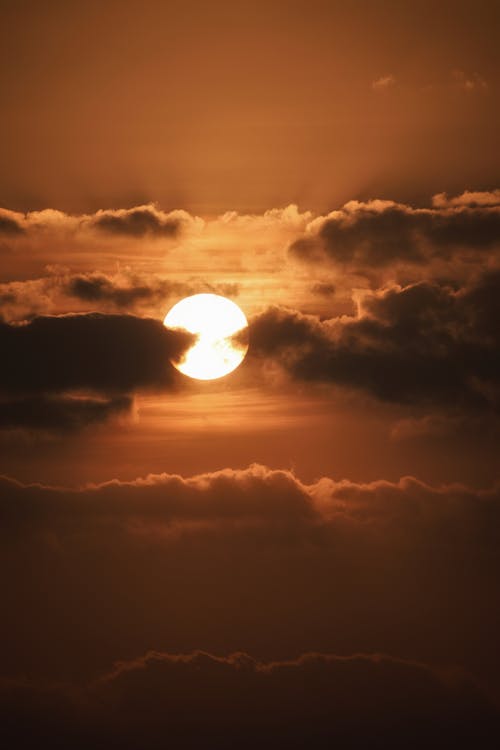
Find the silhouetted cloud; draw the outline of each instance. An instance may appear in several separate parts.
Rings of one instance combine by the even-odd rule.
[[[202,521],[232,528],[235,522],[250,530],[279,527],[295,544],[298,532],[308,535],[320,526],[350,529],[349,533],[367,531],[367,522],[375,527],[404,526],[410,521],[418,535],[435,522],[440,526],[445,516],[452,525],[467,515],[470,530],[477,531],[500,513],[500,488],[477,490],[458,485],[436,488],[410,477],[393,482],[380,481],[361,483],[324,478],[307,486],[288,470],[273,470],[256,464],[244,470],[226,469],[187,478],[165,473],[129,481],[113,480],[85,488],[74,489],[22,483],[0,476],[0,501],[3,517],[29,533],[43,523],[64,534],[69,519],[81,526],[82,531],[92,531],[97,519],[106,518],[111,525],[121,526],[126,518],[142,519],[150,525],[143,531],[153,535],[170,526],[185,524],[186,530],[197,535]],[[493,543],[493,537],[484,542]]]
[[[117,235],[136,237],[151,235],[161,237],[175,237],[179,232],[182,226],[180,219],[167,215],[150,205],[131,209],[124,209],[113,211],[100,211],[93,220],[93,225],[99,229]]]
[[[484,693],[465,677],[458,674],[446,679],[424,664],[378,655],[340,656],[312,652],[290,661],[261,662],[240,651],[224,658],[200,651],[187,654],[149,652],[144,657],[123,663],[91,687],[72,689],[26,683],[5,685],[0,694],[0,710],[4,736],[10,743],[29,748],[58,744],[79,748],[104,743],[107,747],[152,748],[167,743],[188,748],[254,748],[258,745],[276,748],[328,747],[333,743],[346,747],[422,748],[462,743],[481,744],[482,748],[493,747],[499,732],[499,715]]]
[[[129,396],[123,396],[107,399],[99,399],[86,397],[52,396],[45,396],[41,395],[6,401],[0,401],[0,429],[9,429],[37,430],[52,432],[73,432],[94,424],[107,421],[115,417],[128,414],[131,409],[133,401]]]
[[[0,395],[59,393],[67,391],[88,390],[105,394],[131,392],[141,388],[164,387],[171,383],[174,371],[169,362],[169,358],[178,358],[193,341],[193,336],[185,332],[168,330],[157,320],[124,315],[104,315],[95,313],[84,315],[69,315],[54,317],[39,317],[28,323],[16,325],[0,323],[0,349],[4,361],[0,373]]]
[[[0,209],[0,234],[9,235],[14,236],[23,234],[23,229],[21,225],[17,220],[16,215],[12,212]]]
[[[317,282],[311,286],[311,291],[313,294],[327,297],[333,295],[335,292],[335,285],[331,283],[327,282]]]
[[[294,294],[301,286],[300,302],[313,284],[331,281],[337,288],[337,301],[348,296],[354,287],[377,287],[392,280],[405,284],[418,279],[463,279],[472,273],[477,273],[488,257],[490,263],[497,259],[500,242],[500,212],[497,191],[468,191],[456,196],[436,194],[429,209],[386,200],[350,201],[327,215],[316,216],[293,205],[254,216],[230,212],[205,220],[181,210],[166,212],[152,204],[127,209],[101,210],[91,214],[71,215],[51,209],[24,214],[3,211],[20,231],[9,236],[9,261],[2,275],[6,282],[17,283],[28,278],[27,268],[58,268],[61,278],[63,266],[69,283],[66,292],[89,304],[88,296],[94,294],[94,303],[123,309],[130,296],[130,304],[143,308],[148,306],[148,288],[160,290],[163,269],[169,282],[196,286],[197,280],[186,276],[185,258],[189,258],[189,269],[205,275],[205,282],[217,287],[226,278],[231,282],[244,274],[257,274],[265,300],[278,299],[286,304],[294,304],[296,300],[286,300],[286,293]],[[113,274],[108,264],[101,265],[103,250],[108,261],[124,260]],[[69,309],[49,295],[49,302],[55,306],[48,312],[65,312]],[[308,266],[309,279],[296,263],[286,263],[287,259],[304,261]],[[275,281],[284,272],[286,277],[278,288]],[[333,265],[325,279],[325,263]]]
[[[412,264],[423,264],[437,257],[448,258],[452,253],[467,250],[479,253],[500,245],[500,210],[496,204],[490,204],[486,194],[480,194],[475,202],[465,195],[450,202],[440,195],[435,197],[435,209],[416,209],[389,201],[371,201],[364,203],[352,201],[322,220],[315,220],[308,231],[291,244],[289,251],[292,257],[307,262],[329,261],[340,264],[353,266],[354,270],[375,269],[397,262]]]
[[[66,312],[68,307],[85,308],[80,312],[109,312],[114,310],[145,311],[150,313],[158,308],[165,314],[167,310],[166,306],[173,298],[177,299],[197,293],[210,292],[235,298],[239,293],[239,284],[232,282],[211,283],[201,278],[189,277],[185,280],[173,280],[156,274],[127,271],[121,271],[115,274],[92,272],[72,273],[66,269],[55,268],[48,275],[38,278],[0,283],[0,313],[5,320],[12,321],[24,320],[36,315]]]
[[[500,382],[500,339],[496,322],[500,316],[500,271],[486,273],[475,283],[458,291],[448,287],[423,282],[403,288],[397,287],[366,294],[362,299],[360,313],[357,317],[343,317],[325,321],[290,310],[274,307],[255,317],[250,324],[250,337],[254,354],[276,360],[294,378],[312,381],[317,380],[361,388],[384,400],[405,403],[427,402],[444,405],[486,407],[498,406]]]
[[[71,214],[51,208],[23,213],[0,208],[0,229],[6,232],[44,237],[53,240],[64,236],[67,241],[71,236],[96,231],[130,239],[147,237],[172,238],[178,237],[182,230],[201,222],[184,210],[164,211],[152,203],[129,208],[101,209],[91,214]]]
[[[194,279],[183,282],[174,281],[158,278],[131,277],[128,282],[120,284],[117,280],[103,274],[81,274],[75,275],[69,279],[66,288],[67,294],[89,302],[109,302],[120,308],[132,307],[139,302],[151,302],[169,299],[174,296],[181,297],[203,292],[211,292],[229,296],[237,296],[239,289],[236,283],[224,283],[213,285],[203,281]]]
[[[240,739],[254,747],[257,735],[273,738],[273,747],[300,737],[300,747],[321,739],[365,747],[372,734],[398,748],[407,732],[415,747],[432,746],[438,737],[492,737],[499,717],[485,691],[498,687],[496,641],[500,615],[498,606],[500,489],[479,490],[457,485],[433,487],[408,477],[396,482],[359,483],[325,477],[306,485],[289,472],[254,466],[244,470],[225,470],[188,478],[167,474],[72,489],[20,483],[4,478],[0,482],[1,547],[0,572],[9,617],[2,620],[2,633],[10,648],[3,658],[5,674],[18,677],[27,671],[45,675],[45,688],[18,679],[3,690],[4,729],[14,732],[24,748],[23,729],[39,739],[45,733],[73,731],[75,740],[93,746],[94,731],[145,746],[160,736],[181,737],[197,746],[224,741],[238,745]],[[240,653],[223,659],[200,653],[184,655],[165,653],[165,642],[212,651],[222,644],[269,655],[261,661]],[[84,690],[50,688],[51,680],[90,678],[91,682]],[[38,626],[36,642],[23,630],[27,610]],[[302,653],[313,640],[316,650],[345,654],[317,653],[289,659],[282,655]],[[159,651],[137,659],[131,658],[155,643]],[[123,660],[104,675],[102,661]],[[71,621],[71,638],[59,638]],[[15,566],[17,586],[8,586]]]

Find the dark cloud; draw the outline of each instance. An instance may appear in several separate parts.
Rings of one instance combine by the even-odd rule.
[[[289,252],[291,256],[307,262],[326,260],[360,269],[377,269],[397,262],[413,264],[423,264],[436,257],[449,258],[452,253],[458,251],[472,251],[480,253],[500,244],[500,211],[498,206],[478,205],[456,205],[452,207],[417,210],[404,205],[388,202],[374,201],[366,204],[351,203],[325,219],[313,233],[298,239],[291,244]]]
[[[0,212],[0,234],[10,235],[11,236],[20,235],[24,233],[23,229],[16,219],[10,216],[6,213]]]
[[[93,273],[75,275],[68,280],[66,288],[67,294],[87,302],[108,302],[119,308],[129,308],[139,303],[156,302],[176,296],[181,297],[201,292],[212,292],[230,296],[237,296],[239,289],[237,284],[231,283],[212,285],[200,280],[192,280],[184,282],[177,282],[166,279],[131,277],[126,284],[106,275]]]
[[[117,284],[114,280],[102,274],[81,274],[72,277],[68,282],[66,289],[68,295],[87,302],[108,302],[120,308],[132,307],[138,303],[156,301],[170,297],[175,294],[181,296],[186,294],[186,284],[173,282],[167,280],[153,281],[149,283],[133,282],[126,286]]]
[[[247,522],[281,523],[287,518],[290,525],[311,521],[317,516],[307,490],[288,472],[270,471],[261,466],[247,471],[224,470],[208,475],[187,480],[174,475],[155,475],[132,482],[115,481],[99,485],[92,489],[66,492],[55,488],[25,486],[7,478],[0,478],[0,499],[17,496],[16,507],[9,508],[8,502],[3,508],[15,523],[30,526],[32,518],[39,517],[39,510],[43,510],[42,516],[50,517],[55,529],[62,520],[64,525],[70,516],[78,523],[93,523],[96,518],[105,518],[119,526],[128,515],[163,526],[175,523],[196,524],[200,521],[220,523]]]
[[[212,293],[235,297],[239,294],[239,284],[230,282],[211,283],[201,278],[191,277],[181,282],[153,274],[143,273],[121,272],[114,275],[96,272],[74,273],[55,268],[49,275],[38,278],[0,283],[0,312],[7,321],[27,320],[37,315],[57,312],[66,313],[70,306],[73,312],[76,305],[79,311],[100,312],[109,312],[115,310],[138,310],[148,312],[154,316],[158,309],[164,314],[167,310],[166,305],[172,300],[198,293]]]
[[[425,239],[429,240],[436,248],[442,248],[444,253],[451,248],[460,247],[482,250],[486,250],[500,243],[500,211],[498,207],[493,209],[476,207],[442,214],[438,213],[430,213],[418,228],[422,233]]]
[[[17,299],[15,292],[7,291],[3,293],[0,293],[0,307],[6,305],[11,305],[16,303]]]
[[[124,315],[104,315],[94,314],[36,318],[28,323],[17,325],[0,323],[0,347],[3,363],[0,374],[0,394],[40,394],[82,390],[89,390],[106,394],[131,392],[141,388],[164,387],[171,383],[174,373],[168,359],[180,357],[183,351],[192,343],[193,337],[185,332],[168,330],[157,320]]]
[[[66,252],[77,237],[85,248],[96,244],[96,231],[102,244],[104,234],[134,240],[145,238],[160,238],[173,239],[182,234],[183,230],[196,225],[201,226],[202,222],[183,210],[163,211],[154,204],[150,203],[126,209],[101,209],[89,214],[70,214],[57,209],[49,208],[24,213],[12,211],[0,207],[0,233],[25,238],[24,248],[30,248],[30,240],[35,239],[38,251],[46,245],[59,247],[62,241]],[[82,244],[77,246],[81,250]]]
[[[7,429],[38,430],[50,432],[72,432],[129,413],[133,402],[129,396],[120,396],[115,398],[107,399],[44,396],[44,395],[6,401],[0,401],[0,429]]]
[[[215,652],[241,649],[273,659],[283,659],[311,649],[338,653],[383,652],[445,666],[455,665],[470,671],[483,684],[500,692],[496,644],[500,618],[498,587],[500,568],[500,496],[498,487],[483,491],[460,486],[432,487],[412,478],[363,484],[326,478],[307,486],[290,473],[254,466],[245,470],[225,470],[187,479],[173,474],[150,476],[130,482],[116,480],[78,489],[23,484],[4,478],[0,482],[0,577],[5,615],[0,622],[0,655],[5,675],[31,674],[54,679],[92,678],[115,658],[129,658],[154,646],[162,651],[201,648]],[[36,640],[26,624],[36,621]]]
[[[363,389],[383,400],[405,403],[427,402],[455,407],[466,406],[491,408],[498,405],[500,381],[500,339],[496,322],[500,314],[500,272],[493,271],[486,274],[476,283],[459,291],[431,283],[417,283],[404,288],[396,287],[364,296],[362,303],[361,314],[353,318],[344,317],[324,321],[286,309],[272,308],[254,318],[249,325],[253,354],[276,359],[294,378],[330,382]]]
[[[128,210],[112,211],[103,211],[98,213],[93,220],[93,225],[97,228],[111,234],[133,237],[141,237],[148,235],[171,238],[177,236],[182,226],[180,219],[167,215],[151,206],[144,206]]]
[[[331,283],[327,282],[318,282],[312,285],[311,290],[313,294],[327,297],[335,294],[335,285]]]
[[[375,266],[388,264],[399,258],[412,262],[422,262],[424,256],[415,236],[414,222],[405,211],[398,208],[389,208],[381,212],[361,211],[354,216],[354,221],[343,223],[333,220],[327,220],[320,229],[319,236],[327,255],[339,263],[350,263],[354,261]]]
[[[335,743],[344,748],[415,748],[460,745],[494,747],[499,735],[499,713],[484,694],[471,681],[459,675],[444,678],[424,664],[401,660],[382,655],[360,655],[345,657],[311,652],[291,661],[261,662],[240,651],[224,658],[200,651],[184,655],[152,652],[141,658],[123,663],[92,686],[71,691],[60,687],[39,687],[28,683],[5,685],[0,695],[3,736],[12,746],[27,747],[53,746],[90,747],[102,744],[107,747],[150,748],[167,744],[187,748],[272,748],[326,748]]]

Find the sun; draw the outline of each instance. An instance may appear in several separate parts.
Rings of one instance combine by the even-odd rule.
[[[222,296],[209,293],[204,293],[186,297],[171,308],[164,320],[164,326],[174,329],[183,329],[197,336],[196,341],[178,361],[172,360],[172,364],[182,373],[192,378],[203,380],[211,380],[227,375],[240,365],[248,351],[248,322],[242,310],[232,301]]]

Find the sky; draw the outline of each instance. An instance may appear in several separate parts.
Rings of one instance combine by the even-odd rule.
[[[447,747],[465,740],[473,747],[496,747],[500,731],[499,627],[500,250],[498,4],[493,2],[301,2],[113,2],[0,2],[0,403],[1,631],[0,716],[11,746],[154,748],[163,743],[189,748]],[[172,305],[197,293],[216,293],[237,302],[249,321],[249,352],[235,372],[213,381],[191,380],[172,366],[192,346],[192,335],[162,325]]]

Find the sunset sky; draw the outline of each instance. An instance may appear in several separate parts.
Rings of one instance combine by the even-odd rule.
[[[500,733],[500,471],[500,295],[499,4],[493,1],[280,1],[0,1],[0,399],[1,635],[0,716],[10,747],[205,748],[446,748],[465,738],[471,748],[497,747]],[[209,382],[186,377],[171,364],[192,347],[192,335],[162,325],[167,311],[184,297],[211,292],[234,300],[249,320],[249,353],[230,375]]]

